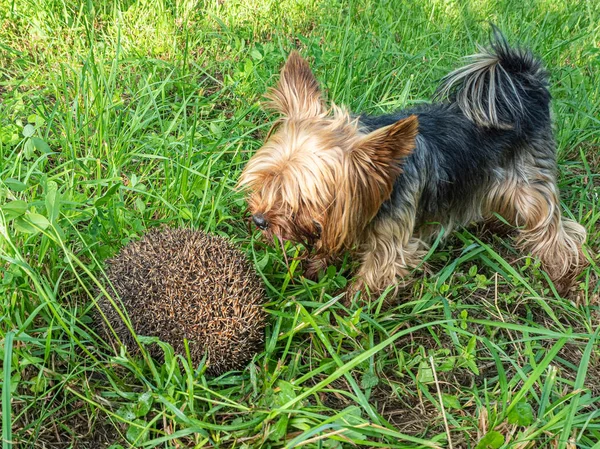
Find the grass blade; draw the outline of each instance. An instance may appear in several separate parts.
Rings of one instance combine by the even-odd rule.
[[[11,331],[6,334],[4,344],[4,354],[3,369],[4,373],[2,397],[2,445],[3,449],[10,449],[12,446],[12,430],[11,407],[11,383],[13,344],[14,333]]]

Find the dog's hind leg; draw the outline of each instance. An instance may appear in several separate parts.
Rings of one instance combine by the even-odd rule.
[[[581,249],[586,236],[586,229],[577,222],[561,216],[558,189],[554,173],[555,164],[553,144],[546,141],[531,145],[523,160],[508,172],[506,178],[493,187],[486,200],[488,212],[495,212],[519,227],[517,242],[519,247],[540,259],[546,272],[559,288],[564,291],[586,264]]]

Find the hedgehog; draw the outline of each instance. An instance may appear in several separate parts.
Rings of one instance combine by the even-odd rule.
[[[245,366],[262,345],[266,316],[263,306],[266,297],[263,284],[243,253],[222,237],[191,229],[167,229],[151,231],[140,240],[127,245],[114,257],[107,261],[106,273],[114,291],[107,285],[107,291],[116,293],[129,317],[132,328],[137,335],[154,336],[171,345],[176,353],[186,356],[185,338],[187,340],[191,359],[197,366],[206,355],[207,374],[215,376]],[[100,320],[106,337],[113,335],[108,323],[123,343],[135,354],[139,349],[130,331],[108,299],[102,294],[98,303],[107,320]],[[162,359],[162,350],[153,343],[148,349],[153,358]]]

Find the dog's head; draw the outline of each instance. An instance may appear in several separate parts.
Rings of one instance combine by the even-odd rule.
[[[412,116],[367,134],[361,129],[357,119],[352,119],[346,111],[333,105],[328,111],[325,107],[318,84],[307,63],[297,52],[292,52],[283,68],[277,86],[268,93],[269,106],[281,114],[265,144],[250,160],[243,171],[239,183],[248,193],[248,204],[255,224],[266,233],[282,239],[304,244],[322,254],[335,254],[354,245],[367,224],[371,221],[384,201],[390,197],[395,179],[400,174],[402,160],[414,150],[418,124],[416,116]]]

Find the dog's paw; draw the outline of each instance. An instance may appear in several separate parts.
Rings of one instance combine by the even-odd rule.
[[[364,304],[370,297],[371,292],[362,279],[358,278],[351,282],[346,288],[345,293],[345,297],[343,302],[345,306],[349,306],[353,303],[357,303],[360,305]]]
[[[303,276],[307,279],[314,281],[318,281],[319,273],[323,271],[327,268],[327,260],[320,258],[311,258],[306,260],[303,264],[304,270]]]

